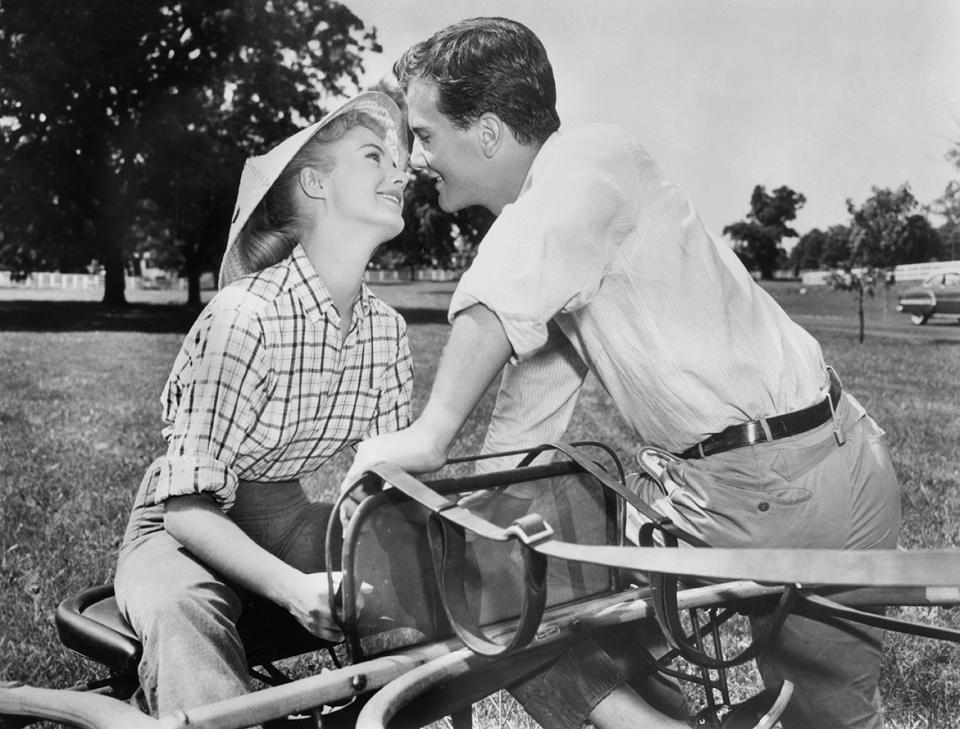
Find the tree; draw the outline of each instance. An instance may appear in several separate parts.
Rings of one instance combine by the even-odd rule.
[[[960,180],[950,180],[947,185],[944,194],[935,203],[935,209],[945,220],[944,224],[940,227],[939,232],[944,248],[944,254],[951,260],[957,260],[960,256]],[[956,141],[946,155],[960,174],[960,141]]]
[[[918,205],[907,184],[895,190],[873,187],[871,196],[859,208],[848,198],[847,207],[852,219],[849,230],[850,256],[846,268],[849,273],[839,287],[853,289],[857,295],[859,326],[859,342],[863,342],[865,337],[864,294],[872,296],[877,282],[890,280],[885,271],[892,270],[903,255],[910,237],[911,225],[915,233],[922,227],[915,222],[911,224],[911,211]]]
[[[789,263],[796,276],[803,269],[818,269],[823,252],[828,240],[827,233],[815,228],[802,236],[790,252]]]
[[[895,253],[895,265],[924,262],[941,259],[944,255],[944,246],[939,233],[932,225],[926,215],[912,214],[906,220],[906,224],[899,242],[899,246]]]
[[[96,256],[107,268],[106,303],[123,303],[124,240],[129,244],[146,210],[156,217],[151,228],[164,230],[182,254],[194,290],[201,268],[219,258],[243,160],[322,114],[324,99],[338,96],[358,81],[363,51],[380,51],[375,37],[349,9],[334,1],[309,3],[298,0],[185,0],[175,3],[151,0],[88,0],[79,4],[52,0],[5,0],[0,8],[0,218],[5,235],[0,255],[22,267],[53,259],[69,267]]]
[[[871,196],[859,208],[848,198],[846,207],[852,218],[852,237],[851,266],[886,268],[895,266],[902,257],[909,228],[908,219],[918,204],[906,183],[896,190],[873,187]]]
[[[806,198],[788,187],[782,186],[774,190],[772,195],[768,194],[764,186],[758,185],[754,188],[751,198],[751,209],[746,219],[724,227],[723,233],[738,241],[737,253],[749,268],[759,269],[762,279],[769,280],[773,278],[778,259],[781,254],[780,243],[784,237],[797,237],[798,233],[787,225],[788,221],[795,220],[797,211],[806,203]]]
[[[833,269],[848,266],[851,256],[851,231],[849,226],[838,224],[827,229],[825,244],[820,256],[820,267],[824,269]]]

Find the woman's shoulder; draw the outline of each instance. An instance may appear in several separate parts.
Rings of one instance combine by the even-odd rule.
[[[406,334],[407,326],[405,318],[400,314],[398,310],[378,297],[364,285],[365,293],[369,303],[370,315],[381,322],[382,324],[395,326],[402,334]]]
[[[284,290],[284,278],[274,266],[259,272],[245,276],[232,282],[217,292],[206,306],[197,321],[195,327],[221,332],[225,328],[242,331],[253,331],[258,330],[263,313],[273,309],[276,301]]]

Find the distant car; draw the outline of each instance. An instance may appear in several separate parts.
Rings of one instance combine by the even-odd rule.
[[[920,285],[906,289],[899,297],[898,311],[909,315],[912,322],[916,325],[925,325],[931,316],[938,315],[960,317],[960,271],[952,271],[935,274],[929,277]]]

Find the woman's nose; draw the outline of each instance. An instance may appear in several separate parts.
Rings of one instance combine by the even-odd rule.
[[[392,173],[392,183],[399,185],[401,192],[410,181],[413,176],[412,172],[409,168],[405,169],[393,168]]]

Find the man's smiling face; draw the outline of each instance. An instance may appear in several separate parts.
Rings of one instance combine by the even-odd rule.
[[[437,107],[438,89],[433,81],[421,78],[410,81],[406,94],[409,124],[414,134],[414,143],[410,163],[413,168],[424,171],[436,180],[440,208],[448,213],[473,205],[491,206],[484,193],[487,174],[475,124],[463,129],[456,127]]]

